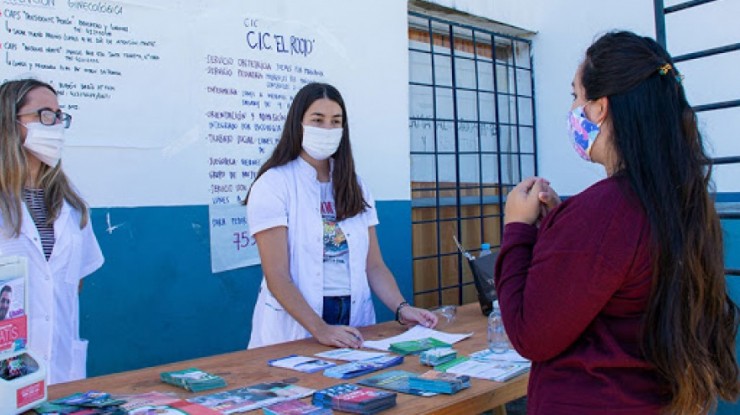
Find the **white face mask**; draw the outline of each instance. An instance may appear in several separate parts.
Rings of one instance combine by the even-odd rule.
[[[23,145],[27,151],[32,154],[42,162],[53,168],[57,165],[61,157],[64,141],[64,125],[60,123],[49,126],[37,122],[24,124],[27,129],[27,135]]]
[[[303,125],[303,136],[302,147],[306,152],[310,156],[314,159],[319,161],[327,159],[333,155],[337,150],[340,144],[343,132],[343,128],[339,128],[327,129]]]

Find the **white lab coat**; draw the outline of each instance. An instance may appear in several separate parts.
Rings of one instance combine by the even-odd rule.
[[[87,341],[79,338],[79,302],[78,287],[80,280],[100,267],[105,262],[89,221],[85,228],[79,229],[80,213],[65,202],[54,224],[55,243],[49,261],[45,258],[38,231],[28,210],[24,209],[20,236],[14,238],[8,236],[8,231],[0,215],[0,255],[14,255],[25,256],[28,260],[28,273],[29,303],[26,308],[29,324],[29,348],[46,366],[48,384],[60,383],[86,378]]]
[[[294,283],[312,309],[321,317],[323,308],[323,223],[320,210],[321,192],[315,169],[299,156],[286,165],[269,169],[252,186],[247,207],[247,216],[250,232],[254,234],[264,230],[280,226],[287,226],[290,275]],[[351,294],[350,325],[357,327],[375,324],[375,313],[367,277],[366,268],[369,240],[368,228],[378,224],[374,201],[364,185],[360,182],[365,200],[370,206],[365,212],[339,222],[346,237],[349,249],[350,288]],[[291,317],[269,290],[263,277],[253,316],[251,337],[248,348],[254,348],[309,337],[310,333]]]

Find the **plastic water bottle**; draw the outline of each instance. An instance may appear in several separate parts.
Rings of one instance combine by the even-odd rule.
[[[482,243],[481,245],[481,249],[479,254],[479,258],[484,256],[489,255],[492,253],[490,249],[490,244],[488,243]]]
[[[488,346],[490,351],[494,353],[506,353],[511,347],[508,337],[506,333],[501,315],[501,312],[498,300],[493,302],[493,309],[489,315],[488,320]]]

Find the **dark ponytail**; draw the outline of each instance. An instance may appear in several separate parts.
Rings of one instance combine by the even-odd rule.
[[[625,176],[644,207],[651,225],[654,249],[654,277],[651,296],[644,323],[643,349],[645,356],[657,369],[669,387],[671,399],[666,411],[672,414],[704,414],[717,405],[718,398],[734,400],[740,392],[735,346],[738,324],[738,308],[726,294],[722,232],[718,216],[709,193],[711,164],[704,150],[702,135],[698,132],[696,116],[686,99],[680,76],[669,54],[652,39],[625,32],[614,32],[602,36],[588,49],[581,70],[582,82],[588,100],[607,96],[617,161],[621,162],[617,173]]]

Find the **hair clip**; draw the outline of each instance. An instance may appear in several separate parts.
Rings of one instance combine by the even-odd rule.
[[[667,63],[658,68],[658,71],[660,75],[666,75],[669,71],[673,69],[673,68],[670,63]]]

